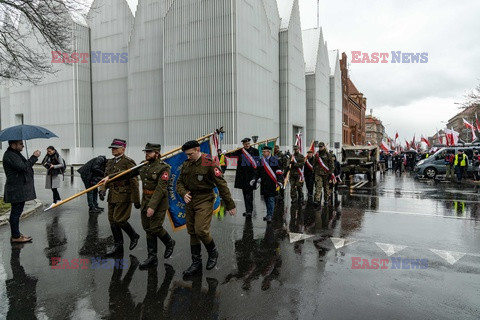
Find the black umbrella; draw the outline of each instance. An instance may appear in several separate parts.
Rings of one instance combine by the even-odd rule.
[[[19,140],[27,140],[40,138],[47,139],[54,137],[59,137],[49,130],[45,128],[39,126],[29,125],[22,124],[4,129],[4,130],[0,131],[0,141]],[[27,157],[28,157],[28,149],[26,148]],[[26,147],[26,141],[24,146]]]

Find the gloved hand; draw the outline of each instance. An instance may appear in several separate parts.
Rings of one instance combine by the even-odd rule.
[[[252,179],[249,184],[251,185],[249,186],[253,186],[255,183],[256,182],[255,179]]]
[[[284,189],[284,185],[283,184],[279,182],[278,185],[280,189]]]
[[[139,203],[135,203],[134,206],[136,209],[140,209],[141,208],[141,204]]]
[[[100,190],[98,193],[99,199],[102,201],[106,200],[105,199],[106,191],[104,190]]]
[[[330,180],[333,181],[335,180],[335,177],[333,173],[330,175]]]

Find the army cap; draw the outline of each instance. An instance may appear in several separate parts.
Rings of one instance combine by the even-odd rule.
[[[307,153],[313,153],[313,151],[312,150],[308,150]]]
[[[319,142],[318,147],[325,147],[325,143],[323,142]]]
[[[200,147],[200,145],[197,140],[193,140],[186,142],[182,147],[182,151],[185,151],[193,148]]]
[[[293,148],[293,150],[297,150],[300,148],[296,145],[294,145]]]
[[[160,152],[161,148],[161,145],[159,144],[151,143],[147,143],[144,150],[142,151],[153,151]]]
[[[263,148],[262,146],[262,151],[265,150],[271,151],[273,149],[269,146],[264,146]]]
[[[249,142],[252,140],[249,138],[245,138],[241,140],[242,143]]]
[[[114,138],[109,148],[122,148],[120,147],[126,148],[126,140],[125,140]]]

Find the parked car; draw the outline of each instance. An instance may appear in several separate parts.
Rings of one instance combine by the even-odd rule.
[[[421,160],[416,164],[414,168],[414,172],[418,176],[425,177],[433,179],[438,175],[442,175],[446,174],[445,155],[446,157],[447,152],[452,152],[456,155],[460,149],[464,151],[468,158],[467,176],[472,176],[474,171],[479,169],[476,166],[475,169],[472,162],[473,154],[474,150],[480,150],[480,146],[456,146],[454,147],[446,147],[439,150],[433,155],[425,159]]]
[[[343,146],[342,151],[342,171],[345,175],[345,179],[349,181],[349,176],[356,174],[366,174],[369,181],[376,180],[376,174],[379,157],[378,146]]]

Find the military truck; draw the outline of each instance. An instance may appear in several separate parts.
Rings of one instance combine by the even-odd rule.
[[[342,151],[342,171],[345,175],[345,180],[350,180],[350,176],[357,174],[366,174],[368,181],[376,180],[376,176],[377,166],[379,159],[379,151],[377,146],[343,146]]]

